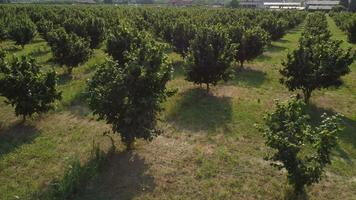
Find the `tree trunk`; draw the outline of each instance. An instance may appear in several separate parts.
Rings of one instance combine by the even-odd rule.
[[[127,138],[125,141],[126,147],[126,151],[131,151],[133,148],[134,142],[134,138]]]
[[[68,66],[67,71],[68,69],[68,74],[71,75],[72,73],[73,67]]]
[[[243,59],[240,63],[240,67],[241,69],[239,70],[243,69],[243,66],[244,62]]]
[[[209,83],[206,83],[207,88],[206,86],[207,92],[208,94],[210,90]]]
[[[302,194],[303,194],[304,191],[305,193],[304,189],[304,185],[295,183],[294,186],[294,193],[296,198],[297,198]]]
[[[307,105],[309,102],[309,100],[311,96],[311,90],[305,89],[307,90],[303,90],[304,100],[304,101]]]

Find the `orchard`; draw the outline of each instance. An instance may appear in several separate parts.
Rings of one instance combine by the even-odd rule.
[[[137,6],[113,4],[111,0],[90,5],[0,4],[0,183],[0,199],[238,199],[355,199],[356,155],[356,97],[355,32],[356,22],[355,15],[338,5],[330,13],[290,10],[242,9],[243,3],[238,1],[225,2],[225,7],[209,6]]]

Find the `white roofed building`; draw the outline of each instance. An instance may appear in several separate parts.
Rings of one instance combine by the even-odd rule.
[[[264,2],[264,7],[270,9],[291,9],[300,10],[304,10],[305,7],[304,6],[303,7],[301,2]]]
[[[306,1],[305,4],[306,9],[309,10],[330,10],[335,6],[339,5],[340,1]]]

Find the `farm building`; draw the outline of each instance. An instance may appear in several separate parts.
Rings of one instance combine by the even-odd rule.
[[[339,5],[340,1],[306,1],[305,4],[305,8],[308,10],[330,10],[335,6]]]
[[[301,2],[264,2],[264,8],[273,9],[290,9],[303,10],[305,9]]]

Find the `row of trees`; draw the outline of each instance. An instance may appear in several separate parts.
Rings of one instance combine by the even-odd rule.
[[[304,187],[320,181],[326,166],[331,163],[330,153],[337,144],[337,135],[341,132],[340,121],[340,116],[336,115],[332,116],[322,115],[320,125],[314,126],[310,121],[310,117],[306,113],[306,104],[310,97],[313,90],[334,86],[338,86],[342,84],[341,76],[345,75],[350,71],[349,66],[353,61],[356,55],[349,49],[344,51],[340,46],[341,41],[333,41],[327,27],[326,16],[322,13],[314,13],[307,16],[305,28],[300,39],[298,48],[287,56],[287,60],[282,63],[284,67],[279,71],[282,75],[281,82],[287,86],[289,90],[302,89],[304,96],[304,102],[298,97],[294,97],[287,102],[283,103],[277,102],[275,111],[267,114],[264,118],[265,126],[256,126],[263,133],[266,140],[265,144],[272,150],[267,159],[271,161],[271,164],[279,169],[285,169],[288,173],[287,177],[289,182],[294,188],[295,193],[298,197],[303,191]]]
[[[11,62],[7,62],[5,58],[5,52],[0,49],[0,96],[6,97],[6,103],[12,105],[15,109],[16,116],[22,115],[24,120],[29,116],[31,116],[35,113],[39,114],[48,112],[49,110],[53,108],[53,103],[57,100],[61,100],[61,93],[56,90],[57,79],[56,72],[53,70],[46,72],[41,71],[42,66],[38,65],[33,58],[25,56],[19,57],[14,57]]]
[[[341,12],[339,13],[331,13],[331,15],[333,18],[337,26],[347,34],[349,42],[354,43],[356,43],[356,15],[355,13]]]
[[[314,13],[307,16],[305,28],[300,39],[298,48],[291,53],[289,53],[286,60],[281,64],[284,66],[280,71],[282,76],[281,81],[288,89],[292,91],[300,89],[303,93],[305,102],[308,102],[313,91],[317,89],[327,88],[333,86],[337,87],[342,85],[342,76],[350,72],[349,66],[351,65],[355,57],[355,53],[351,48],[344,50],[341,46],[341,41],[332,40],[330,31],[328,30],[326,18],[323,13]]]
[[[91,10],[53,9],[43,10],[30,7],[26,8],[9,6],[3,10],[4,15],[2,20],[7,22],[13,13],[21,13],[21,19],[16,22],[18,38],[30,38],[17,40],[16,37],[10,37],[23,46],[29,43],[35,36],[37,32],[45,39],[52,50],[54,61],[67,67],[70,74],[73,68],[88,60],[93,48],[97,48],[107,38],[106,52],[114,59],[98,66],[98,70],[88,85],[88,92],[90,99],[90,105],[94,112],[111,124],[114,132],[119,132],[129,149],[136,138],[150,139],[159,132],[155,129],[156,118],[160,109],[160,104],[170,92],[166,91],[165,86],[170,77],[171,68],[167,65],[164,53],[164,46],[160,45],[153,39],[153,34],[158,40],[166,39],[174,46],[176,51],[180,53],[185,57],[187,64],[187,80],[200,84],[206,84],[208,91],[210,84],[216,85],[219,80],[228,80],[232,74],[231,62],[238,61],[242,68],[244,62],[253,59],[262,53],[265,47],[269,44],[271,36],[275,34],[274,39],[281,37],[284,33],[277,28],[266,31],[261,25],[254,22],[238,21],[233,23],[227,18],[227,14],[233,14],[232,17],[242,16],[247,20],[253,21],[253,15],[258,13],[251,11],[239,13],[235,11],[223,12],[215,10],[214,19],[210,15],[204,14],[191,20],[187,17],[195,15],[194,10],[184,10],[186,18],[167,23],[159,17],[155,22],[150,19],[162,13],[172,20],[176,14],[169,9],[163,9],[153,13],[147,12],[148,8],[143,10],[136,9],[136,18],[118,22],[107,17],[102,10]],[[300,22],[301,17],[290,12],[282,13],[266,12],[257,16],[273,19],[274,16],[278,19],[289,16],[291,23],[282,23],[284,27],[292,28]],[[43,93],[42,96],[52,97],[51,101],[46,102],[38,99],[37,103],[42,102],[48,106],[52,104],[54,100],[59,98],[55,94]],[[37,109],[27,112],[17,112],[25,116],[48,111]],[[37,67],[33,75],[40,74],[39,67],[32,59],[26,57],[22,60],[31,60],[30,65]],[[6,76],[13,76],[12,72],[4,67],[2,72]],[[2,94],[9,99],[15,98],[4,92]],[[270,28],[265,21],[263,26]],[[18,63],[9,66],[17,67]],[[46,85],[46,87],[54,87],[54,85]],[[12,31],[5,33],[11,35]],[[7,30],[13,30],[8,26]],[[35,107],[35,102],[31,107]]]
[[[236,61],[240,62],[241,69],[245,61],[251,60],[262,54],[264,49],[270,42],[268,34],[261,28],[257,26],[249,29],[245,29],[238,24],[225,28],[222,25],[218,25],[210,27],[205,27],[198,30],[195,37],[192,41],[186,59],[186,72],[187,80],[199,84],[206,84],[208,92],[210,84],[215,85],[221,80],[228,81],[233,74],[232,63]]]
[[[111,16],[106,16],[107,12],[117,17],[118,13],[113,13],[111,9],[104,10],[88,8],[84,9],[78,8],[74,9],[68,8],[64,9],[52,8],[45,9],[30,7],[25,8],[13,6],[5,6],[0,12],[4,14],[0,19],[0,27],[4,27],[0,33],[0,38],[10,38],[16,41],[16,43],[23,46],[29,43],[35,36],[37,32],[47,41],[52,50],[55,62],[68,67],[68,72],[71,72],[73,68],[86,61],[90,56],[92,51],[90,49],[98,48],[107,36],[115,34],[113,28],[121,24],[128,24],[131,29],[150,32],[157,38],[165,40],[173,46],[176,51],[184,56],[187,56],[191,43],[195,38],[196,34],[207,27],[219,25],[229,28],[229,39],[235,44],[238,49],[232,57],[239,62],[243,67],[244,62],[251,60],[262,53],[264,47],[269,44],[269,39],[277,39],[283,36],[286,30],[292,28],[301,22],[304,15],[296,12],[267,12],[224,10],[217,10],[211,9],[209,13],[204,9],[184,9],[177,11],[170,8],[162,9],[158,8],[154,10],[149,8],[141,9],[129,9],[129,13],[128,11],[117,9],[122,12],[120,23]],[[14,23],[9,19],[16,13],[20,13],[21,17]],[[13,24],[14,29],[5,24]]]
[[[188,20],[175,24],[171,36],[169,26],[160,26],[160,30],[144,27],[155,22],[150,21],[151,15],[144,11],[140,14],[144,20],[136,20],[118,23],[104,18],[98,20],[75,20],[72,15],[61,23],[30,12],[30,19],[19,26],[32,26],[36,23],[38,32],[46,39],[52,50],[56,61],[71,68],[87,60],[91,53],[91,48],[97,48],[104,38],[105,26],[94,27],[93,24],[113,24],[107,37],[106,51],[112,58],[101,64],[97,65],[95,74],[88,82],[87,93],[90,107],[99,118],[111,125],[113,131],[119,134],[129,150],[137,138],[150,140],[161,132],[157,128],[158,113],[162,110],[161,104],[173,91],[167,90],[166,85],[171,77],[172,68],[168,65],[164,51],[165,46],[154,39],[154,35],[160,39],[167,39],[185,57],[187,80],[200,84],[214,85],[221,80],[228,80],[231,76],[231,62],[238,61],[243,66],[244,61],[252,59],[261,54],[271,38],[276,40],[286,32],[278,28],[271,28],[268,23],[276,24],[276,27],[294,27],[282,21],[273,22],[265,21],[257,25],[248,21],[237,21],[233,23],[223,17],[200,19],[203,24],[196,24],[199,19],[192,23]],[[321,124],[317,126],[311,125],[305,112],[305,103],[298,99],[294,98],[285,104],[277,103],[276,110],[265,117],[265,126],[259,126],[266,139],[266,145],[275,150],[269,158],[277,168],[285,168],[288,173],[288,179],[295,189],[296,193],[303,191],[304,186],[319,181],[326,165],[330,163],[330,152],[337,145],[336,137],[340,129],[338,116],[327,117],[323,114]],[[342,84],[341,77],[349,72],[349,66],[355,57],[351,49],[344,51],[340,46],[340,42],[331,40],[331,35],[327,28],[325,14],[313,13],[307,17],[305,28],[296,50],[289,54],[283,65],[281,82],[291,90],[301,89],[307,103],[313,90]],[[34,60],[28,57],[16,58],[10,62],[6,62],[5,55],[1,50],[0,55],[0,95],[6,97],[8,103],[14,106],[17,115],[30,116],[34,113],[46,112],[53,107],[53,102],[60,99],[61,95],[56,89],[56,76],[54,71],[42,72]],[[172,13],[164,11],[166,15],[171,16]],[[163,20],[159,24],[167,22]]]

